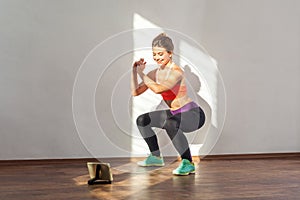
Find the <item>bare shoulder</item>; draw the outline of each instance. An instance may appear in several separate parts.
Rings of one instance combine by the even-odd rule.
[[[174,64],[173,67],[174,72],[178,73],[183,74],[183,71],[181,67],[176,64]]]

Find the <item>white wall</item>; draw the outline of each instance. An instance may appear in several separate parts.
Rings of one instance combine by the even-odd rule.
[[[173,29],[188,35],[204,46],[217,61],[227,90],[227,116],[222,134],[211,154],[290,152],[300,152],[300,146],[300,76],[300,2],[296,0],[236,0],[178,1],[125,1],[78,1],[66,0],[62,1],[38,0],[0,0],[0,7],[0,131],[0,159],[72,158],[87,157],[91,156],[82,144],[75,128],[72,112],[72,89],[77,70],[90,50],[110,36],[133,27],[133,14],[137,13],[161,27]],[[99,141],[99,147],[105,145],[106,141]]]
[[[213,152],[218,153],[257,153],[264,152],[291,152],[300,150],[300,128],[299,124],[300,114],[300,77],[300,1],[272,1],[264,0],[262,1],[219,1],[208,1],[204,30],[202,40],[209,51],[217,58],[227,89],[227,113],[226,122],[222,136]]]

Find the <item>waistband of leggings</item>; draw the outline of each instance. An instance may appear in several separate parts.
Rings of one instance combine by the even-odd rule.
[[[186,112],[194,108],[200,107],[199,106],[199,105],[192,101],[192,102],[187,103],[187,104],[180,108],[175,110],[170,110],[170,111],[172,115],[177,115],[175,114]]]

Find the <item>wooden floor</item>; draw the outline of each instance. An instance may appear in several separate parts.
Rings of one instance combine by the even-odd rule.
[[[89,178],[86,165],[86,160],[53,160],[31,161],[0,161],[0,200],[39,200],[52,199],[56,200],[65,199],[79,200],[102,199],[108,199],[112,200],[117,199],[135,199],[139,200],[148,199],[161,199],[165,200],[170,199],[197,199],[214,200],[219,199],[234,200],[239,199],[244,200],[249,199],[296,200],[300,199],[300,156],[290,156],[292,157],[272,158],[258,158],[236,159],[232,158],[222,159],[210,159],[198,161],[196,163],[197,170],[195,175],[185,176],[173,176],[171,172],[180,162],[168,159],[167,165],[162,168],[150,168],[144,169],[135,165],[136,159],[103,159],[102,162],[109,162],[112,166],[113,176],[114,180],[112,184],[105,184],[89,186],[87,182]]]

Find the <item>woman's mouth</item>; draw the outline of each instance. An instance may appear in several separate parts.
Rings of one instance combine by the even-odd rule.
[[[162,58],[161,60],[157,60],[158,65],[159,64],[162,64],[164,60]]]

